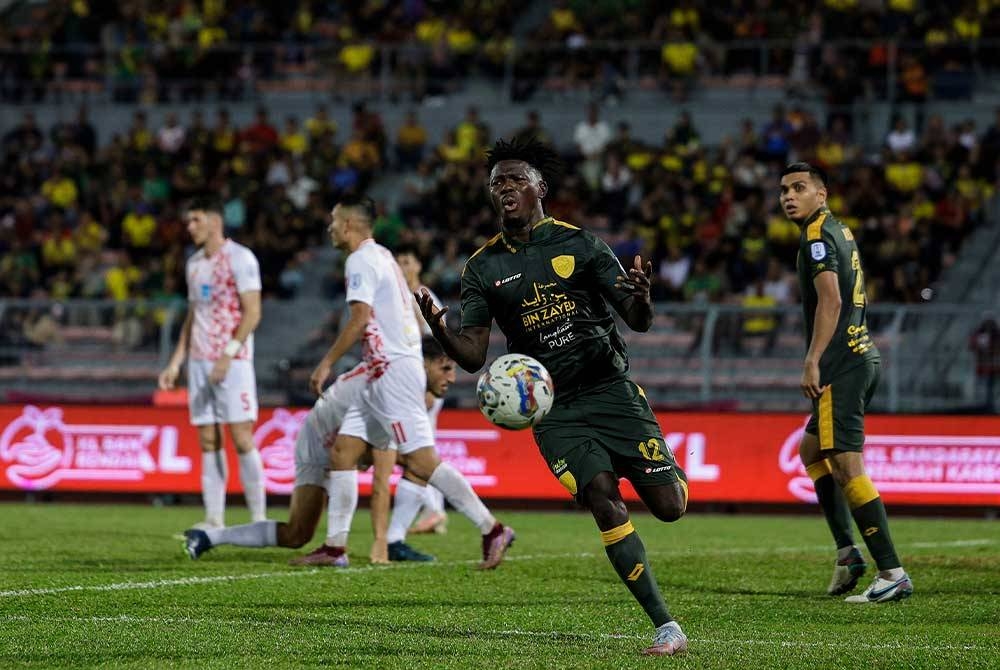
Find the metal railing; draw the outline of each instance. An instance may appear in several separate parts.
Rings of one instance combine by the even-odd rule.
[[[304,91],[320,96],[340,95],[384,100],[442,94],[461,88],[471,77],[484,78],[496,84],[497,102],[524,99],[540,88],[561,91],[584,89],[596,94],[670,85],[688,77],[665,69],[661,53],[666,42],[653,40],[587,41],[573,47],[560,43],[515,40],[498,52],[494,45],[480,44],[466,53],[446,53],[443,67],[436,47],[418,42],[398,44],[362,43],[372,54],[359,66],[349,67],[342,57],[343,42],[221,44],[206,48],[132,44],[110,49],[97,45],[59,46],[28,45],[0,47],[0,96],[7,101],[32,103],[51,98],[90,97],[121,102],[161,102],[204,99],[248,99],[273,89]],[[899,74],[902,54],[927,55],[928,98],[967,99],[1000,65],[1000,40],[954,41],[942,47],[960,55],[961,68],[949,67],[924,43],[892,40],[835,40],[812,46],[793,40],[737,40],[719,43],[698,39],[693,86],[699,78],[737,76],[750,89],[777,78],[794,87],[818,87],[822,83],[816,55],[822,47],[824,58],[850,58],[877,47],[885,55],[882,63],[861,74],[866,99],[894,101],[899,95]]]
[[[652,330],[646,333],[626,332],[634,379],[644,387],[652,403],[663,407],[696,406],[741,410],[801,410],[805,404],[798,387],[805,347],[800,308],[792,306],[750,310],[739,305],[660,303]],[[157,372],[171,354],[186,305],[182,302],[44,301],[0,300],[0,391],[68,393],[85,384],[90,398],[126,393],[152,393]],[[901,412],[971,411],[984,405],[984,379],[976,377],[976,360],[968,339],[983,318],[981,306],[925,304],[875,304],[869,308],[869,326],[882,356],[882,380],[873,402],[872,411]],[[261,388],[262,395],[285,395],[293,379],[304,384],[309,370],[292,368],[279,375],[257,375],[275,388]],[[282,350],[283,338],[257,338],[257,361],[288,361],[297,352]],[[462,372],[451,395],[458,405],[473,406],[476,375]],[[494,330],[489,356],[504,352],[504,337]],[[302,361],[310,369],[316,361]]]

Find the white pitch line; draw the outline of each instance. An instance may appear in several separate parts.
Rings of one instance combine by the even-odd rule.
[[[158,624],[176,625],[203,624],[219,627],[228,625],[273,627],[276,622],[241,618],[236,619],[177,617],[140,617],[128,615],[106,616],[88,616],[36,617],[25,615],[0,615],[0,622],[7,623],[25,622],[29,623]],[[690,643],[713,646],[771,646],[785,648],[808,648],[890,650],[970,651],[980,649],[978,645],[914,645],[910,643],[896,642],[877,644],[859,642],[811,641],[773,639],[730,639],[690,638]],[[649,636],[623,633],[599,633],[556,631],[540,631],[516,629],[478,631],[471,629],[441,629],[444,633],[465,633],[471,636],[490,637],[518,637],[552,639],[617,640],[621,639],[649,641]],[[407,632],[404,627],[394,632]]]
[[[232,575],[221,575],[198,577],[186,577],[139,582],[126,582],[92,585],[76,585],[57,587],[0,591],[0,597],[12,597],[55,594],[67,592],[137,590],[148,589],[261,579],[308,576],[322,572],[340,575],[349,575],[384,570],[393,570],[435,567],[451,567],[478,563],[478,560],[462,560],[425,563],[406,563],[399,565],[368,565],[364,566],[328,569],[317,568]],[[583,553],[568,553],[531,556],[507,556],[504,561],[525,561],[536,560],[593,557],[597,554]]]
[[[0,591],[0,598],[47,595],[69,592],[99,592],[149,589],[251,580],[307,576],[321,572],[342,575],[351,575],[383,570],[424,569],[435,567],[451,567],[476,564],[478,560],[462,560],[458,561],[437,561],[429,563],[407,563],[392,565],[375,565],[330,569],[318,568],[233,575],[222,575],[165,579],[142,582],[121,582],[108,584],[80,585]],[[787,547],[708,548],[704,547],[669,551],[648,551],[650,555],[660,557],[686,557],[694,555],[793,553],[807,551],[830,551],[828,544],[807,546]],[[981,546],[996,543],[990,538],[980,538],[942,542],[929,542],[905,544],[900,547],[927,548],[939,548]],[[565,559],[570,558],[594,558],[603,555],[590,552],[533,555],[523,556],[515,555],[504,558],[507,562]]]

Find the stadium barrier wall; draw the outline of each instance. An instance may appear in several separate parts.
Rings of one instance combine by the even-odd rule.
[[[0,405],[0,489],[11,491],[71,491],[180,494],[200,492],[199,451],[196,431],[188,422],[187,408]],[[1000,416],[869,416],[865,461],[875,484],[887,503],[928,506],[1000,506]],[[697,502],[772,503],[815,502],[813,487],[798,459],[797,448],[806,417],[796,414],[658,413],[665,439],[689,476],[691,500]],[[497,429],[474,410],[444,410],[439,420],[436,444],[442,457],[463,472],[482,497],[494,499],[565,500],[568,496],[539,455],[529,431],[514,432]],[[294,443],[307,409],[263,409],[254,434],[264,462],[268,492],[288,495],[294,484]],[[234,450],[227,448],[230,465],[229,491],[239,492]],[[361,473],[362,495],[370,491],[370,473]],[[623,481],[626,498],[637,501],[634,490]]]

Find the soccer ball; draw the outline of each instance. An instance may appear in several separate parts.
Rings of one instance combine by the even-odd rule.
[[[480,377],[477,384],[477,393],[480,410],[486,418],[497,426],[513,430],[519,430],[538,424],[550,411],[554,396],[552,380],[548,372],[542,364],[533,358],[520,354],[506,354],[497,358]]]

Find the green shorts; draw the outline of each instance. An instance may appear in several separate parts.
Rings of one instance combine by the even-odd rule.
[[[663,438],[663,433],[641,389],[629,379],[623,378],[582,391],[561,402],[558,395],[551,411],[534,430],[534,437],[543,457],[553,473],[574,497],[599,473],[607,471],[626,478],[636,486],[649,486],[670,484],[684,478]]]
[[[876,361],[868,361],[834,378],[818,400],[813,400],[813,411],[805,430],[807,433],[818,436],[821,450],[849,451],[858,452],[862,451],[865,439],[864,428],[864,419],[865,411],[878,385],[880,374],[880,363]]]

